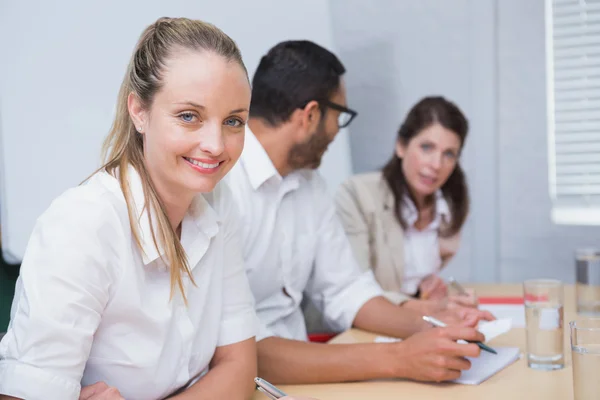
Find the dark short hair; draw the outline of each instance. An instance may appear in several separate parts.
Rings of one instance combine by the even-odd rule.
[[[457,105],[441,96],[431,96],[422,99],[412,107],[398,131],[397,141],[406,145],[423,130],[436,123],[453,132],[459,137],[462,152],[469,128],[468,120]],[[451,213],[451,223],[442,234],[447,237],[458,233],[462,227],[468,214],[470,200],[465,175],[459,163],[457,163],[454,170],[441,188],[442,194],[448,203]],[[410,194],[402,168],[402,160],[395,153],[383,169],[383,176],[393,193],[395,205],[394,211],[397,219],[405,230],[408,225],[402,216],[402,208],[405,207],[404,196]]]
[[[295,109],[304,107],[310,101],[328,100],[339,87],[341,77],[345,72],[344,66],[334,54],[313,42],[305,40],[283,41],[273,47],[261,59],[252,81],[252,94],[250,110],[250,116],[262,119],[271,125],[275,126],[287,121]]]

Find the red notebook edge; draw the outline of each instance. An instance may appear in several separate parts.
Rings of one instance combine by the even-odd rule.
[[[510,305],[523,305],[524,301],[523,297],[517,296],[484,296],[478,298],[479,304],[485,305],[486,304],[490,305],[492,304],[503,305],[501,304]]]

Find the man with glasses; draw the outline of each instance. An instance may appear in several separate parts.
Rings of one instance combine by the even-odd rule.
[[[457,339],[484,340],[483,336],[474,329],[463,325],[473,325],[481,318],[492,318],[474,309],[443,310],[433,307],[430,312],[456,325],[449,328],[433,328],[421,319],[422,315],[409,307],[396,305],[385,299],[371,271],[362,272],[356,261],[322,179],[316,170],[328,146],[342,127],[348,126],[357,113],[348,108],[343,80],[344,66],[331,52],[309,41],[287,41],[276,45],[261,60],[252,82],[253,90],[244,153],[227,178],[241,212],[242,249],[261,327],[258,337],[258,363],[260,376],[274,383],[316,383],[399,377],[439,381],[457,378],[471,364],[463,357],[479,355],[479,348],[473,344],[456,344]],[[328,325],[341,332],[353,326],[370,331],[407,339],[400,343],[336,345],[308,343],[305,320],[300,306],[304,296],[308,297],[322,314]]]

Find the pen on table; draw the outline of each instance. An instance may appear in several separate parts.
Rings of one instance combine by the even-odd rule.
[[[469,294],[462,285],[461,285],[452,277],[450,277],[449,280],[450,285],[454,287],[459,293],[461,295],[463,295],[468,296]]]
[[[287,395],[282,391],[267,381],[261,378],[257,377],[254,380],[257,386],[258,390],[264,393],[272,400],[279,399]]]
[[[446,327],[446,325],[444,322],[440,321],[433,317],[429,316],[423,316],[422,318],[426,321],[437,327]],[[487,351],[494,354],[498,353],[492,348],[479,341],[466,341],[470,343],[474,343],[481,349]]]

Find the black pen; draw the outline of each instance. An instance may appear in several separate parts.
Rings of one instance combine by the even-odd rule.
[[[444,322],[440,321],[433,317],[429,316],[423,316],[422,318],[426,321],[437,327],[442,327],[442,328],[447,326]],[[493,354],[497,354],[497,352],[492,348],[479,341],[466,341],[470,343],[474,343],[481,349],[487,351]]]

